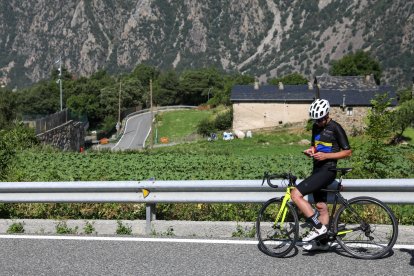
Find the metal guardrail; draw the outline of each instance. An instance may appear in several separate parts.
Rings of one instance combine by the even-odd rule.
[[[154,112],[161,111],[173,110],[180,109],[195,109],[198,107],[196,106],[178,105],[176,106],[164,106],[154,107],[153,110]],[[126,116],[125,117],[123,120],[128,119],[128,118],[139,114],[146,113],[151,111],[151,109],[144,109],[134,112],[131,113]]]
[[[151,220],[155,219],[155,204],[160,203],[262,203],[273,197],[279,197],[283,195],[285,190],[283,181],[275,179],[274,183],[279,185],[278,189],[269,188],[267,184],[261,185],[261,180],[189,180],[185,181],[122,181],[54,182],[0,182],[0,203],[7,203],[130,203],[147,203],[146,219],[148,232],[150,231]],[[414,179],[344,179],[342,183],[343,187],[342,195],[347,199],[359,196],[369,196],[374,197],[386,203],[399,204],[414,204]]]

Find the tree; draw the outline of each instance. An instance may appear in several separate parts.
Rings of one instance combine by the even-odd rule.
[[[393,123],[392,125],[393,129],[397,132],[397,139],[401,138],[403,133],[407,127],[412,126],[414,123],[414,100],[410,100],[404,102],[391,114]]]
[[[222,75],[216,69],[212,68],[203,68],[205,69],[192,70],[188,70],[183,72],[180,77],[180,96],[182,103],[187,104],[193,105],[197,105],[206,102],[209,94],[212,90],[223,89],[224,85],[224,81]]]
[[[336,76],[353,76],[368,75],[373,74],[375,80],[377,84],[380,84],[380,79],[382,72],[379,62],[372,57],[371,57],[369,53],[361,50],[356,52],[345,56],[341,59],[336,61],[332,61],[330,72],[331,75]]]
[[[232,75],[228,75],[224,77],[223,83],[223,88],[221,89],[215,89],[214,87],[211,93],[213,96],[208,103],[214,106],[220,105],[221,104],[226,105],[230,105],[230,99],[231,91],[234,85],[246,85],[253,84],[255,79],[254,77],[250,75],[240,74],[234,74]]]
[[[101,105],[102,98],[101,93],[106,88],[112,87],[117,99],[118,91],[115,91],[116,83],[116,79],[112,77],[104,70],[99,70],[90,77],[89,78],[83,77],[77,80],[72,81],[68,81],[64,89],[64,94],[67,97],[66,106],[79,115],[85,115],[87,116],[91,127],[94,128],[101,124],[108,112],[104,109],[107,105]]]
[[[409,88],[403,89],[398,91],[397,94],[399,104],[401,104],[405,102],[413,99],[412,90],[412,89],[410,86]]]
[[[152,66],[147,65],[143,64],[138,64],[130,76],[138,79],[144,88],[148,88],[149,87],[150,79],[154,80],[157,79],[160,73],[159,70]]]
[[[368,147],[366,148],[365,157],[363,161],[365,170],[369,172],[369,175],[373,177],[384,178],[387,173],[387,164],[392,161],[388,150],[387,143],[392,134],[392,126],[390,112],[388,108],[391,102],[387,94],[378,95],[378,96],[371,101],[372,107],[367,117],[368,121],[366,132],[368,136]]]
[[[52,114],[60,110],[59,88],[55,81],[41,81],[33,86],[29,88],[24,89],[17,92],[18,109],[21,113],[28,114],[45,115]]]
[[[165,106],[172,105],[181,104],[179,96],[179,85],[180,87],[179,79],[175,71],[171,70],[165,73],[161,74],[157,81],[154,84],[154,102],[158,105]]]
[[[3,129],[7,127],[12,121],[12,120],[16,118],[16,107],[17,105],[15,97],[10,94],[14,92],[12,92],[4,89],[0,89],[0,129]]]
[[[307,84],[308,82],[308,80],[300,74],[298,73],[293,73],[284,76],[280,78],[275,78],[269,79],[268,83],[274,85],[278,85],[279,82],[282,82],[283,84],[290,85],[294,85]]]

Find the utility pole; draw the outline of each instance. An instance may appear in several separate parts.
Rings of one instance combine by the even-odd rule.
[[[116,125],[116,129],[118,133],[118,135],[121,127],[121,96],[122,82],[120,78],[119,82],[119,86],[118,101],[118,121]]]
[[[62,83],[62,60],[60,55],[58,62],[59,62],[59,66],[58,70],[59,72],[58,77],[59,77],[57,82],[59,83],[60,91],[60,111],[64,110],[63,109],[63,100]]]
[[[150,79],[150,98],[151,122],[150,140],[150,147],[152,150],[154,143],[154,139],[153,134],[154,136],[153,128],[154,130],[154,124],[153,105],[153,100],[152,83],[152,79]]]
[[[315,75],[314,79],[314,83],[315,95],[315,99],[320,99],[320,92],[317,79]]]

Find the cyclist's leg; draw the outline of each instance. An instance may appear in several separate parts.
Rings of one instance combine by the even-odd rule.
[[[320,214],[320,220],[324,225],[328,225],[329,221],[329,216],[328,207],[326,203],[327,202],[328,194],[326,191],[321,191],[322,188],[325,188],[334,181],[336,176],[336,172],[335,171],[331,171],[327,168],[323,167],[324,168],[317,169],[315,173],[317,176],[321,186],[320,189],[318,190],[313,193],[314,200],[316,204],[315,205],[317,209]]]
[[[319,221],[326,226],[329,224],[329,216],[328,207],[326,203],[327,199],[327,194],[328,193],[319,191],[314,193],[313,194],[316,204],[315,206],[320,214]],[[310,247],[312,249],[308,249],[306,250],[311,250],[315,247],[315,248],[319,248],[321,250],[325,250],[329,249],[329,244],[328,246],[329,241],[327,237],[323,237],[317,241],[317,245],[319,244],[321,246],[315,246],[314,247],[312,243]]]
[[[313,197],[316,204],[315,205],[315,206],[318,211],[320,215],[319,219],[323,225],[328,225],[329,221],[329,218],[328,207],[326,203],[327,201],[327,192],[321,191],[320,190],[313,193]]]
[[[291,195],[292,199],[300,210],[301,210],[306,218],[307,222],[309,222],[314,228],[319,229],[323,228],[323,225],[319,220],[319,212],[312,207],[311,204],[302,196],[312,193],[317,189],[319,190],[320,188],[317,174],[313,174],[307,178],[297,185],[295,190],[294,188]],[[326,232],[324,228],[322,232]],[[306,236],[305,240],[309,238]]]
[[[299,209],[303,212],[304,216],[308,218],[315,214],[315,210],[311,205],[303,196],[310,194],[314,194],[315,202],[322,202],[326,201],[326,197],[326,193],[320,192],[320,190],[330,184],[335,178],[335,173],[330,171],[327,169],[315,169],[312,175],[300,182],[292,192],[291,197]]]
[[[319,219],[323,225],[328,225],[329,221],[329,216],[327,204],[324,202],[318,202],[316,205],[316,209],[318,210],[319,214],[320,214]]]
[[[302,211],[303,215],[307,218],[313,215],[315,211],[314,210],[309,202],[305,199],[304,200],[304,195],[306,195],[307,194],[302,194],[302,191],[298,189],[298,185],[297,188],[291,191],[291,198],[292,200],[298,208]]]
[[[307,219],[308,222],[312,224],[314,228],[302,241],[309,241],[327,232],[327,227],[324,225],[327,225],[329,221],[329,217],[326,204],[324,202],[323,198],[327,196],[319,190],[330,184],[335,178],[335,172],[329,171],[329,169],[323,167],[321,168],[314,168],[313,174],[309,177],[302,181],[297,187],[298,193],[293,193],[292,199],[296,204],[299,203],[298,207],[302,210]],[[320,214],[318,210],[313,210],[312,206],[302,197],[298,199],[298,195],[304,195],[312,193],[316,196],[315,201],[317,202],[321,202],[318,209],[322,210],[322,216],[320,219]],[[303,210],[300,208],[306,205],[302,202],[304,201],[307,203],[306,207],[310,207],[311,211],[308,209]]]

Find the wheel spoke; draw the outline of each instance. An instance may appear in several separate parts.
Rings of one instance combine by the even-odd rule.
[[[349,206],[344,206],[339,209],[335,219],[335,223],[337,234],[337,241],[346,251],[355,257],[369,259],[377,258],[381,257],[390,251],[396,240],[398,233],[398,227],[396,219],[388,207],[381,202],[375,199],[367,197],[360,197],[349,201]]]
[[[294,209],[290,204],[286,205],[285,210],[280,210],[282,202],[277,199],[272,199],[263,205],[257,220],[256,227],[257,234],[260,246],[263,251],[271,256],[280,257],[284,256],[290,252],[295,245],[295,243],[298,237],[298,222],[297,215]],[[283,212],[285,216],[279,216],[280,218],[284,217],[284,222],[277,222],[273,221]]]

